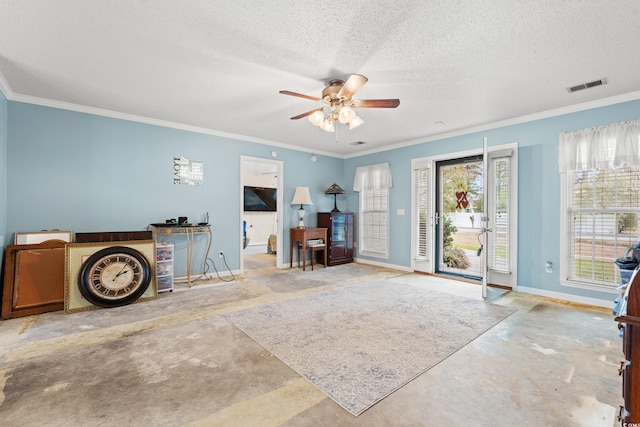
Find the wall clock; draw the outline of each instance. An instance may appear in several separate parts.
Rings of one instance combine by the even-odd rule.
[[[145,293],[152,279],[152,269],[146,257],[134,248],[121,246],[111,246],[95,252],[84,261],[78,276],[78,287],[83,297],[94,305],[105,307],[114,307],[132,303]]]

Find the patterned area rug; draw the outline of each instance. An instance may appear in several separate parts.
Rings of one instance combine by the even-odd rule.
[[[266,349],[304,377],[346,410],[356,416],[419,375],[434,366],[507,317],[515,311],[500,306],[408,285],[378,280],[248,309],[227,313],[225,317]]]

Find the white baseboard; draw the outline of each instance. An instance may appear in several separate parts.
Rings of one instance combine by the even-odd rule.
[[[610,300],[605,300],[593,298],[579,296],[558,292],[548,291],[529,287],[519,286],[517,288],[517,292],[547,297],[582,304],[600,307],[613,309],[615,296]]]
[[[358,263],[367,264],[376,266],[381,267],[393,269],[408,272],[413,272],[413,269],[410,267],[402,266],[386,263],[364,259],[354,258],[354,261]]]

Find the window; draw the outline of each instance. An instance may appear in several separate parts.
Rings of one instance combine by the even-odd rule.
[[[415,211],[416,235],[414,260],[428,261],[430,256],[429,245],[431,239],[430,234],[429,222],[430,212],[430,171],[428,167],[422,167],[414,169],[414,198],[416,207]]]
[[[640,169],[626,167],[617,169],[575,171],[568,174],[567,209],[569,241],[569,251],[567,275],[568,280],[595,284],[605,288],[617,286],[620,275],[614,264],[615,259],[624,255],[626,249],[636,244],[640,238],[638,223],[640,216],[640,196],[637,185],[640,181]]]
[[[388,189],[381,189],[377,190],[366,190],[360,192],[360,251],[371,255],[384,256],[388,256]]]
[[[358,238],[359,252],[368,255],[383,257],[387,257],[389,252],[388,214],[389,206],[389,189],[392,185],[392,179],[389,164],[385,163],[376,165],[357,167],[354,180],[354,191],[360,192],[359,229]]]
[[[627,249],[639,242],[640,197],[638,193],[638,184],[640,180],[640,120],[626,122],[561,134],[559,142],[559,164],[562,181],[562,191],[561,280],[563,284],[596,290],[616,292],[615,288],[620,280],[620,274],[614,263],[615,259],[624,255]]]
[[[493,174],[490,181],[493,185],[492,192],[490,192],[493,196],[489,202],[491,215],[493,216],[493,231],[487,235],[491,240],[488,264],[490,269],[505,273],[509,273],[511,264],[509,257],[510,253],[510,226],[509,222],[511,206],[510,193],[510,174],[511,166],[510,164],[511,158],[508,156],[489,159],[491,164],[489,169]]]

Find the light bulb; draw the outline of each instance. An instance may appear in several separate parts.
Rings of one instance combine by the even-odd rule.
[[[360,117],[356,115],[349,123],[349,129],[351,130],[365,122]]]
[[[322,126],[324,118],[324,114],[322,110],[317,110],[310,115],[309,116],[309,121],[313,124],[317,126]]]
[[[348,107],[344,107],[340,109],[339,116],[338,118],[341,123],[345,124],[349,123],[356,117],[356,113],[355,112],[352,108]]]
[[[321,127],[322,127],[322,129],[328,132],[334,132],[335,128],[334,127],[333,121],[325,120]]]

